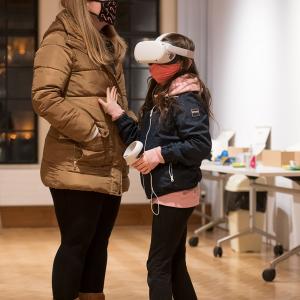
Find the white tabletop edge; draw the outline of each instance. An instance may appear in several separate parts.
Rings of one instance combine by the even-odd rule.
[[[288,177],[300,177],[300,171],[293,171],[278,167],[270,167],[258,165],[255,169],[251,168],[235,168],[231,166],[217,165],[212,162],[206,161],[204,161],[201,166],[200,168],[202,171],[206,171],[222,173],[229,174],[239,174],[254,177],[258,177],[262,176],[269,177],[279,176]]]

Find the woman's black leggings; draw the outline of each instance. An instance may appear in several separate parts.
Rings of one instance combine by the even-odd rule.
[[[188,220],[195,208],[175,208],[160,205],[160,214],[157,216],[153,216],[152,235],[149,256],[147,264],[148,272],[148,283],[150,290],[150,300],[198,300],[186,266],[186,248],[187,226]]]
[[[53,294],[55,300],[72,300],[78,297],[79,292],[88,293],[98,293],[103,292],[107,261],[107,252],[108,242],[118,213],[121,199],[120,197],[92,192],[69,190],[64,190],[50,189],[54,203],[56,215],[61,233],[61,244],[54,259],[52,280]]]

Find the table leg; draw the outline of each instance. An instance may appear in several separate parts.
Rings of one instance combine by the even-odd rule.
[[[218,186],[220,198],[220,208],[219,215],[220,217],[216,219],[211,221],[207,224],[202,226],[194,231],[192,236],[189,240],[189,242],[190,246],[194,247],[198,245],[198,241],[199,241],[198,237],[201,233],[206,231],[220,224],[226,223],[227,219],[225,215],[224,206],[224,192],[225,176],[223,175],[217,175],[219,176],[215,178],[218,180]]]

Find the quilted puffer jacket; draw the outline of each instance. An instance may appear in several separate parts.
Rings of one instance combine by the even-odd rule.
[[[115,125],[98,104],[98,98],[106,99],[106,87],[119,86],[122,95],[117,101],[129,115],[126,96],[123,70],[121,62],[111,67],[95,67],[88,56],[86,47],[79,30],[73,18],[64,9],[46,33],[39,49],[36,54],[34,66],[34,76],[32,90],[32,101],[35,112],[47,120],[51,126],[46,138],[41,167],[41,177],[44,184],[49,187],[60,189],[70,189],[99,192],[114,195],[120,195],[129,189],[128,169],[123,159],[124,145],[119,136]],[[99,137],[93,138],[97,127],[100,133]]]

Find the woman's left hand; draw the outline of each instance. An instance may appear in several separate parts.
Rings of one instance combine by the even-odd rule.
[[[140,159],[135,162],[132,166],[144,175],[148,174],[154,169],[161,163],[165,163],[163,158],[161,154],[161,147],[157,147],[150,150],[145,151]]]
[[[118,96],[117,88],[114,86],[111,90],[108,86],[107,91],[107,99],[106,103],[103,99],[99,98],[98,100],[105,112],[111,116],[113,121],[117,120],[124,112],[124,111],[117,102]]]

